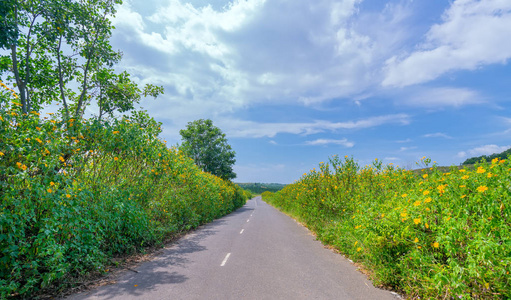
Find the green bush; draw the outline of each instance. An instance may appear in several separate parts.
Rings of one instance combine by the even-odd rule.
[[[0,299],[15,296],[30,297],[46,289],[58,290],[76,283],[78,278],[87,274],[105,272],[112,257],[140,251],[144,247],[161,243],[172,235],[210,221],[241,207],[245,202],[247,194],[232,183],[200,171],[191,160],[174,148],[169,149],[158,137],[160,125],[143,112],[135,112],[132,116],[110,121],[84,120],[79,121],[71,119],[66,123],[54,116],[42,117],[35,111],[25,115],[21,114],[17,100],[8,93],[1,91],[0,98]]]
[[[386,166],[376,160],[371,167],[360,168],[352,158],[345,157],[344,160],[334,157],[327,164],[321,163],[319,169],[303,175],[299,181],[274,194],[263,194],[264,199],[275,206],[295,216],[317,233],[320,240],[334,246],[349,257],[362,263],[372,274],[377,283],[394,288],[413,298],[499,298],[506,299],[511,297],[511,196],[511,161],[495,159],[490,163],[477,164],[472,170],[453,167],[450,172],[441,172],[435,167],[423,170],[422,174]],[[431,160],[423,158],[423,164],[428,165]]]

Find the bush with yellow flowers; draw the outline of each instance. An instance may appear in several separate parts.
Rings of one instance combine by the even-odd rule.
[[[277,193],[264,193],[263,199],[298,218],[317,234],[320,240],[334,246],[347,256],[363,264],[378,284],[395,289],[412,298],[487,298],[511,299],[511,163],[509,159],[496,159],[489,163],[483,162],[470,168],[453,167],[447,172],[440,171],[436,166],[412,172],[390,166],[384,166],[377,160],[370,166],[361,168],[352,157],[341,159],[336,156],[327,163],[321,163],[318,170],[314,169],[303,175],[301,179]],[[422,162],[426,166],[432,161],[423,157]]]
[[[139,251],[144,247],[163,243],[168,238],[224,215],[242,206],[249,195],[234,184],[203,172],[187,157],[174,148],[169,148],[158,137],[160,125],[143,112],[135,112],[131,116],[109,121],[60,119],[54,115],[41,116],[36,110],[23,115],[19,103],[12,91],[4,88],[0,93],[0,298],[18,297],[31,298],[38,293],[51,291],[56,292],[75,284],[84,276],[104,273],[111,262],[111,258]]]

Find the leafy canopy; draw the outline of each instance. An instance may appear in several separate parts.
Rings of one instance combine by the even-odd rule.
[[[229,180],[233,179],[237,176],[233,171],[232,167],[235,162],[235,152],[228,143],[224,133],[218,127],[214,126],[212,121],[208,119],[201,119],[188,123],[186,129],[179,130],[183,141],[180,148],[186,155],[193,159],[196,165],[204,171],[212,174],[224,179]]]
[[[142,95],[155,97],[164,92],[163,88],[149,84],[142,89],[130,79],[130,75],[126,71],[118,74],[114,71],[114,65],[121,60],[122,53],[113,49],[109,41],[113,28],[111,21],[116,12],[116,4],[122,4],[121,0],[3,0],[0,4],[0,49],[5,49],[4,55],[0,55],[0,78],[17,88],[21,107],[24,114],[41,109],[43,105],[55,102],[62,104],[60,112],[65,119],[82,119],[85,109],[94,101],[99,109],[97,116],[99,120],[104,116],[113,117],[114,112],[123,113],[133,110]]]

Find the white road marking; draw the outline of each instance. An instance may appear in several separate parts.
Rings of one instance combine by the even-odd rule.
[[[222,262],[220,266],[224,266],[226,263],[228,259],[231,254],[232,253],[228,253]]]
[[[243,228],[240,232],[241,235],[244,231],[244,230]]]
[[[250,220],[249,218],[247,221],[247,224]]]

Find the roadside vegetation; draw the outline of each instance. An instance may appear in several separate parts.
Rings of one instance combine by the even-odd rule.
[[[137,252],[147,246],[158,245],[179,232],[193,228],[226,214],[242,206],[249,195],[235,184],[199,170],[192,160],[174,148],[169,149],[158,137],[160,125],[143,112],[134,112],[131,116],[107,121],[84,119],[78,122],[73,119],[66,122],[53,116],[42,117],[35,111],[23,114],[16,99],[4,90],[0,99],[0,235],[0,299],[13,296],[31,297],[39,291],[47,289],[59,290],[71,285],[85,275],[106,273],[111,258]]]
[[[377,284],[392,288],[412,298],[465,299],[510,299],[511,293],[511,161],[495,158],[490,162],[482,162],[469,169],[454,167],[448,172],[441,172],[435,166],[425,169],[419,174],[390,166],[385,166],[376,159],[372,166],[361,168],[353,158],[346,157],[342,159],[336,156],[327,163],[320,163],[318,170],[314,169],[304,175],[296,182],[275,193],[263,193],[264,200],[300,220],[316,233],[319,240],[334,247],[353,260],[362,264],[369,272]],[[422,164],[428,167],[430,160],[423,157]]]
[[[281,190],[286,186],[285,184],[273,183],[236,183],[238,186],[255,194],[261,194],[264,192],[276,192]]]
[[[498,158],[508,157],[511,153],[511,148],[500,153],[496,153],[489,155],[484,155],[476,157],[473,157],[469,158],[462,163],[462,165],[470,165],[475,163],[480,162],[483,160],[487,162],[491,162],[493,159]]]
[[[111,21],[119,0],[64,1],[60,0],[39,1],[5,0],[0,5],[0,88],[0,298],[35,298],[43,293],[57,294],[87,277],[106,274],[113,259],[141,251],[148,246],[157,246],[180,233],[224,215],[242,206],[250,195],[231,182],[201,170],[180,149],[170,148],[159,137],[161,125],[143,111],[137,111],[136,106],[143,97],[156,97],[164,92],[163,87],[150,84],[140,88],[127,72],[118,72],[114,65],[121,60],[122,53],[113,49],[109,41],[113,27]],[[48,104],[58,109],[56,113],[41,113]]]

